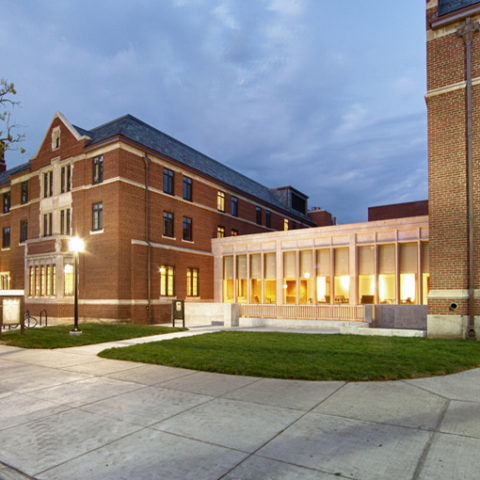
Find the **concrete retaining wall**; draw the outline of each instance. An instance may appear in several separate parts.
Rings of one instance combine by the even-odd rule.
[[[218,303],[201,303],[185,302],[185,323],[186,327],[211,325],[214,324],[224,325],[226,327],[233,327],[238,326],[239,310],[238,304]]]
[[[372,322],[372,326],[379,328],[412,329],[427,330],[427,321],[428,305],[375,305],[374,308]]]

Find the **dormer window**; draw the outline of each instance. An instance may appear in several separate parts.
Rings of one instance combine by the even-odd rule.
[[[57,127],[52,130],[52,150],[58,150],[60,147],[60,127]]]

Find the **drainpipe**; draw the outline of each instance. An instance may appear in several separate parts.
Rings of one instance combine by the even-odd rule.
[[[151,256],[150,233],[149,208],[149,174],[150,160],[146,152],[143,157],[145,165],[145,240],[147,244],[147,269],[146,273],[147,281],[147,304],[146,308],[147,312],[147,324],[152,324],[151,299]]]
[[[472,138],[473,134],[472,121],[472,78],[471,49],[474,33],[479,30],[479,26],[478,22],[471,23],[471,19],[467,18],[464,26],[460,27],[457,31],[457,35],[463,38],[465,47],[466,71],[466,136],[467,158],[467,177],[468,241],[468,319],[466,335],[466,339],[475,339],[475,331],[474,327],[475,313],[475,300],[474,296],[475,286],[474,236],[474,222],[473,199],[473,169]]]

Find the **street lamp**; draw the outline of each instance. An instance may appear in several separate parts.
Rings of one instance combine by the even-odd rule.
[[[74,271],[74,328],[70,331],[70,335],[81,335],[82,333],[78,326],[78,290],[79,268],[79,253],[84,251],[84,242],[81,238],[77,237],[72,237],[69,242],[69,250],[73,252],[75,256]]]

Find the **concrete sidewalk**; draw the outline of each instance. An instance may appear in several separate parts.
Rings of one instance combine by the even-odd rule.
[[[332,480],[337,478],[392,480],[415,479],[428,480],[479,479],[480,464],[480,368],[449,376],[403,381],[366,383],[293,381],[233,376],[96,358],[97,352],[107,347],[154,340],[149,338],[51,351],[26,350],[0,345],[0,479],[155,479],[182,480],[239,479]],[[174,336],[199,334],[213,329],[194,329]]]

